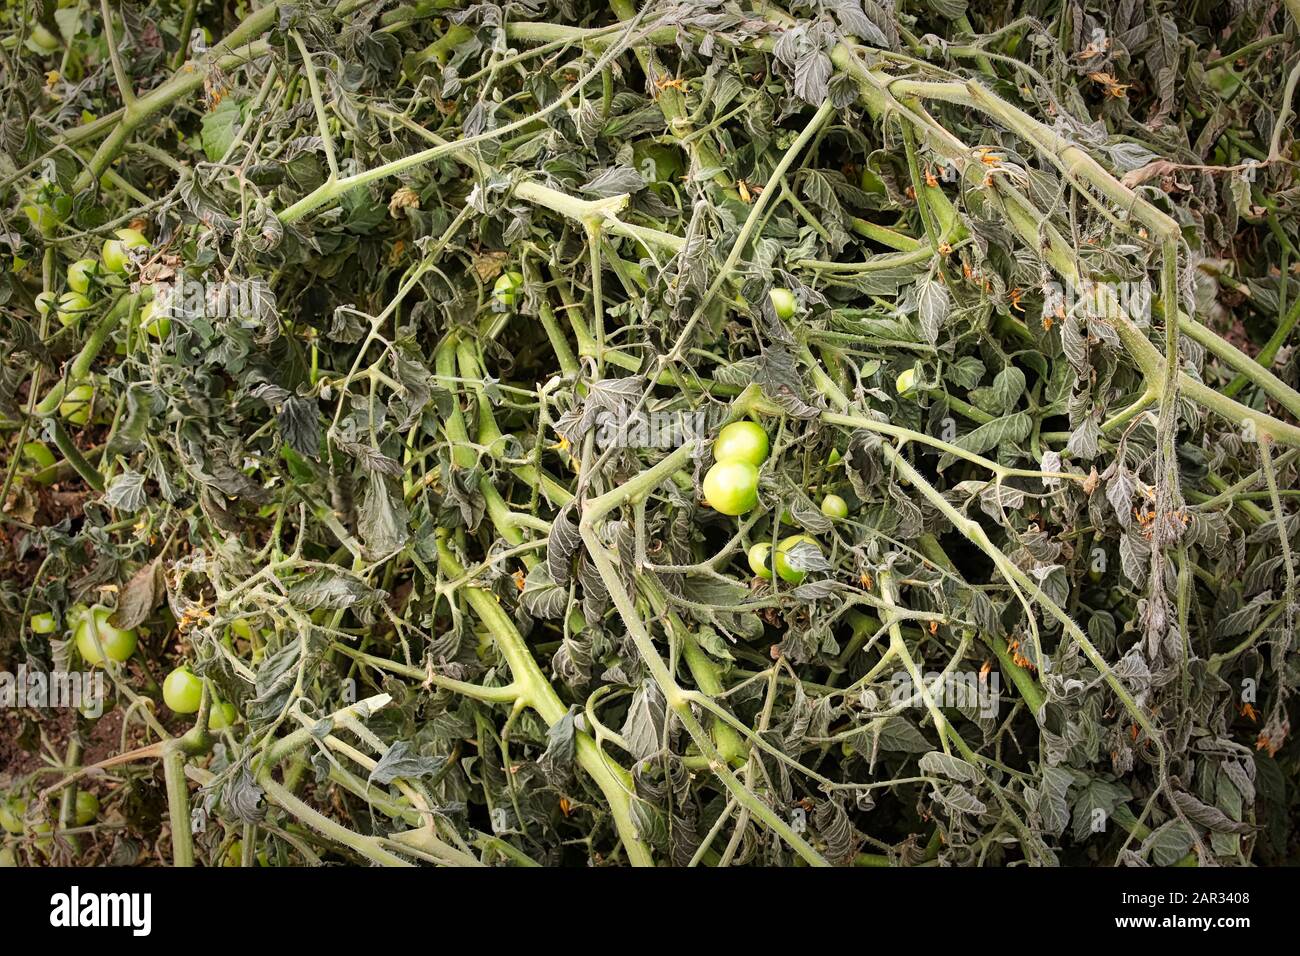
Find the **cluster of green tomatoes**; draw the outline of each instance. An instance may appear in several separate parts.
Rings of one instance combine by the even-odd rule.
[[[75,645],[82,661],[91,667],[102,665],[106,659],[122,664],[131,658],[138,646],[138,634],[134,628],[118,628],[111,623],[111,611],[108,607],[76,605],[70,611],[68,617]],[[174,714],[185,715],[198,713],[202,697],[202,680],[184,664],[170,671],[163,681],[162,692],[164,703]],[[238,711],[232,703],[215,701],[210,709],[208,726],[210,730],[221,730],[233,725],[238,718]],[[31,630],[39,636],[55,633],[57,622],[51,613],[38,613],[29,619]],[[247,623],[240,621],[231,628],[241,632],[240,625],[247,630]]]

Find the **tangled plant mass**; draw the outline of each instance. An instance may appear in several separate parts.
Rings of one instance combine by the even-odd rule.
[[[98,865],[1269,865],[1296,861],[1297,746],[1289,731],[1297,687],[1300,239],[1293,101],[1300,70],[1300,5],[1061,3],[679,0],[220,2],[209,0],[43,0],[2,14],[0,153],[0,666],[6,672],[99,674],[103,706],[25,698],[0,710],[1,863]]]

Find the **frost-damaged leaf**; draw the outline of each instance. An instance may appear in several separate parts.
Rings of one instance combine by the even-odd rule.
[[[950,443],[969,452],[980,454],[1002,445],[1021,441],[1028,436],[1032,427],[1032,421],[1027,412],[1021,412],[999,418],[978,427],[972,431],[953,439]],[[950,453],[945,453],[939,458],[938,469],[942,470],[958,459]]]
[[[662,746],[661,739],[665,728],[666,705],[662,694],[653,680],[643,681],[632,698],[621,734],[636,758],[644,760],[659,752]]]
[[[883,750],[916,753],[926,753],[933,750],[933,746],[913,723],[901,716],[889,717],[876,732],[878,746]]]
[[[568,588],[557,585],[552,579],[547,565],[539,563],[530,570],[525,579],[524,588],[520,595],[520,601],[529,614],[538,618],[558,618],[563,616],[568,603]]]
[[[923,773],[946,777],[952,780],[962,783],[975,782],[979,777],[978,771],[969,763],[963,759],[946,754],[939,751],[931,751],[920,758],[919,768]]]
[[[938,341],[939,334],[947,320],[951,307],[951,298],[946,285],[931,276],[927,276],[917,281],[917,309],[920,326],[926,340],[932,345]]]
[[[645,188],[645,182],[639,172],[628,166],[618,166],[606,169],[581,187],[583,192],[595,198],[606,198],[622,194],[635,193]]]
[[[165,591],[162,575],[161,559],[154,559],[141,567],[131,578],[121,592],[110,622],[116,628],[133,629],[145,621],[149,615],[160,603]]]
[[[146,505],[147,497],[144,487],[145,476],[128,469],[115,477],[109,484],[105,492],[105,502],[110,506],[131,513],[141,510]]]
[[[554,724],[547,729],[547,747],[538,761],[543,773],[552,786],[562,787],[571,779],[576,746],[574,710],[571,708]]]
[[[383,598],[385,593],[367,585],[355,576],[341,570],[329,569],[319,569],[297,581],[289,587],[287,594],[289,601],[296,607],[304,611],[325,610],[341,610],[355,607],[364,608],[376,606]]]
[[[368,556],[375,559],[388,555],[401,549],[410,539],[408,524],[409,516],[399,489],[392,488],[388,479],[378,475],[367,480],[358,517],[357,529]]]
[[[446,762],[446,757],[420,755],[409,741],[400,740],[389,746],[367,778],[368,782],[386,785],[398,779],[415,780],[433,776],[441,771]]]

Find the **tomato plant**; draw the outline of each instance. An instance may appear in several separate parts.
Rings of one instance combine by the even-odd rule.
[[[0,709],[4,792],[32,803],[26,832],[0,838],[19,863],[221,864],[228,851],[287,865],[909,866],[1250,865],[1295,861],[1300,827],[1285,783],[1300,778],[1300,672],[1294,664],[1300,618],[1300,156],[1292,96],[1300,79],[1300,3],[1172,4],[964,4],[386,0],[315,4],[41,0],[0,9],[0,252],[0,673],[87,673],[112,691],[100,699]],[[897,707],[898,678],[941,673],[987,697],[970,707],[941,682]],[[106,807],[75,833],[60,830],[83,783]]]

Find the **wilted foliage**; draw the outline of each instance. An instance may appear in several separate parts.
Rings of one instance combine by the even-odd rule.
[[[1300,313],[1295,114],[1300,32],[1289,5],[825,0],[801,2],[356,0],[235,4],[49,0],[2,14],[0,148],[0,437],[0,667],[107,675],[101,713],[34,701],[4,711],[5,862],[897,865],[1235,865],[1295,862],[1297,748],[1289,733],[1297,683],[1300,397],[1293,331]],[[77,788],[99,799],[84,821]],[[61,772],[34,772],[42,748]]]

